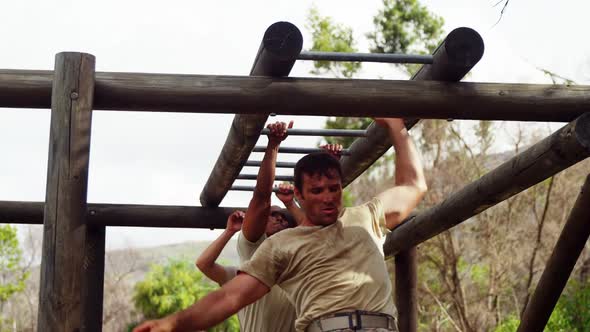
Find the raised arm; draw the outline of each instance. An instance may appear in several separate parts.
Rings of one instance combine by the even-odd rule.
[[[246,213],[242,230],[243,235],[248,241],[253,242],[258,241],[265,231],[267,221],[270,213],[271,197],[275,175],[275,168],[279,145],[287,136],[287,129],[292,128],[293,122],[291,121],[288,126],[283,122],[277,122],[273,124],[269,124],[267,127],[270,131],[268,135],[268,144],[259,171],[254,192]]]
[[[378,197],[382,202],[386,219],[386,225],[388,229],[393,229],[403,221],[420,202],[427,190],[427,187],[419,154],[405,126],[403,119],[393,118],[376,118],[375,122],[387,129],[391,140],[395,150],[395,183],[388,189],[379,194]]]
[[[149,321],[145,322],[134,329],[133,332],[188,332],[205,330],[220,323],[245,306],[254,302],[269,292],[270,289],[263,283],[257,279],[245,273],[241,273],[229,281],[220,289],[209,294],[188,308],[158,320]]]
[[[240,211],[236,211],[228,217],[225,231],[203,251],[196,261],[196,267],[210,279],[214,281],[221,286],[231,279],[234,276],[228,276],[226,268],[216,263],[216,261],[221,252],[233,235],[241,229],[244,216],[244,212]]]

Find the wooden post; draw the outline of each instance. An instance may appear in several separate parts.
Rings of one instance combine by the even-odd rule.
[[[410,248],[439,234],[530,187],[590,156],[590,113],[586,113],[543,140],[539,142],[453,194],[437,205],[419,213],[400,225],[387,235],[383,252],[387,255],[393,255],[402,250]]]
[[[540,279],[531,300],[527,306],[517,332],[543,331],[577,261],[590,235],[590,174],[586,179],[584,184],[557,242]]]
[[[242,169],[255,145],[268,118],[268,113],[261,114],[237,114],[234,118],[225,143],[206,183],[200,195],[201,205],[207,207],[215,207],[219,205]],[[277,77],[288,76],[302,48],[303,39],[298,27],[288,22],[277,22],[270,26],[265,33],[249,76],[270,76]],[[265,109],[267,112],[280,111],[280,110]]]
[[[104,284],[105,246],[105,241],[106,227],[102,225],[91,225],[87,224],[84,251],[84,256],[82,264],[82,282],[81,293],[82,305],[81,332],[98,332],[102,331],[103,306]]]
[[[417,247],[412,248],[399,252],[395,257],[395,297],[398,314],[398,327],[400,332],[416,332],[418,324],[417,280]]]
[[[81,325],[83,276],[82,271],[87,231],[85,223],[91,120],[93,100],[95,58],[88,53],[57,53],[54,73],[51,103],[51,117],[48,170],[46,196],[44,215],[44,229],[38,318],[37,331],[80,331]]]
[[[411,79],[415,81],[435,80],[449,82],[459,81],[476,65],[483,55],[484,51],[483,39],[476,31],[469,28],[462,27],[452,31],[433,53],[433,63],[422,67]],[[387,130],[373,123],[367,129],[367,137],[356,139],[349,148],[351,155],[342,157],[341,162],[343,174],[343,185],[346,186],[359,176],[392,146]],[[406,119],[406,126],[408,130],[418,123],[419,119]]]

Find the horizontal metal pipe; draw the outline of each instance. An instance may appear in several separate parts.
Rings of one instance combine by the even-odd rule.
[[[275,167],[276,168],[294,168],[296,164],[297,163],[289,162],[276,162]],[[244,166],[253,167],[260,167],[261,163],[261,161],[248,160],[245,164]]]
[[[397,54],[375,53],[354,53],[332,52],[304,51],[298,56],[298,60],[329,61],[367,62],[392,63],[404,63],[427,64],[433,64],[433,55],[419,55]]]
[[[257,174],[239,174],[237,178],[237,179],[244,180],[257,180]],[[276,175],[275,177],[275,181],[289,181],[289,182],[293,181],[294,177],[293,176],[285,175]]]
[[[96,73],[94,110],[175,112],[265,114],[273,112],[292,115],[359,116],[417,118],[539,121],[568,122],[590,110],[590,86],[488,83],[455,83],[428,81],[353,80],[314,78],[282,78],[127,73],[104,73]],[[0,70],[0,107],[25,108],[50,108],[50,95],[53,76],[53,71]]]
[[[245,211],[247,208],[221,207],[210,208],[189,206],[165,206],[143,205],[109,204],[94,204],[90,203],[87,207],[87,222],[92,225],[107,226],[184,228],[212,228],[223,229],[226,225],[227,217],[235,210]],[[29,224],[43,224],[44,202],[32,202],[0,201],[0,223]]]
[[[291,136],[314,136],[337,137],[366,137],[366,130],[342,129],[288,129],[287,134]],[[261,135],[268,135],[270,131],[266,128],[262,130]]]
[[[234,185],[229,189],[232,191],[253,191],[255,190],[255,186],[248,186],[238,185]],[[278,192],[278,187],[274,187],[272,190],[274,193]]]
[[[450,195],[443,201],[437,205],[420,212],[415,216],[404,222],[387,235],[384,245],[384,251],[386,255],[394,255],[398,252],[415,246],[441,233],[534,185],[590,156],[590,113],[586,113],[557,131],[468,185]]]
[[[326,152],[326,150],[319,148],[307,148],[287,147],[280,147],[278,152],[281,153],[304,154],[306,154],[318,152]],[[265,152],[267,147],[263,146],[255,146],[252,152]],[[341,155],[348,155],[350,154],[349,150],[345,149],[341,150]]]
[[[582,188],[567,220],[539,281],[530,302],[527,305],[517,332],[538,331],[543,331],[555,307],[572,271],[590,236],[590,176],[587,176]]]

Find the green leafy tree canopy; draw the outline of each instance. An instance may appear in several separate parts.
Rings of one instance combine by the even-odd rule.
[[[136,308],[143,313],[144,316],[149,319],[160,318],[184,309],[190,306],[198,300],[216,288],[213,284],[207,281],[203,276],[191,263],[184,261],[171,261],[165,266],[157,265],[153,265],[144,280],[137,283],[135,287],[133,300]],[[239,324],[236,317],[234,316],[208,331],[239,331]]]
[[[354,45],[355,44],[352,29],[343,25],[334,23],[331,18],[321,16],[317,8],[313,7],[309,10],[307,27],[312,33],[313,44],[312,51],[335,52],[358,52]],[[348,62],[315,61],[312,73],[318,75],[326,73],[330,73],[335,76],[340,77],[350,78],[360,69],[360,63]]]
[[[4,303],[14,294],[24,290],[25,286],[25,282],[29,275],[29,273],[24,271],[21,266],[22,260],[22,251],[19,246],[17,235],[17,231],[15,227],[8,225],[0,226],[0,305]]]
[[[372,42],[371,53],[432,53],[441,41],[444,20],[430,11],[417,0],[383,0],[383,7],[373,19],[374,31],[366,34],[367,38]],[[342,24],[336,23],[329,17],[321,15],[315,7],[309,11],[307,28],[311,31],[313,42],[311,51],[342,52],[357,52],[352,29]],[[336,77],[352,78],[361,68],[361,63],[317,61],[312,74],[332,73]],[[325,127],[329,129],[366,129],[373,120],[366,118],[339,118],[329,117]],[[353,139],[349,138],[327,138],[327,143],[337,143],[347,147],[352,143]],[[403,65],[403,70],[412,75],[420,67],[416,65]]]

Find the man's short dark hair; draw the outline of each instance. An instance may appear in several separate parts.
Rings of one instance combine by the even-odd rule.
[[[310,176],[316,175],[325,176],[329,178],[333,177],[333,171],[336,170],[341,179],[342,177],[342,172],[340,162],[332,155],[326,152],[316,152],[307,155],[300,159],[296,164],[294,171],[294,185],[301,193],[302,191],[303,174]]]
[[[297,226],[297,223],[294,218],[288,210],[284,209],[283,208],[280,212],[283,216],[283,217],[288,223],[288,228],[293,228]]]

